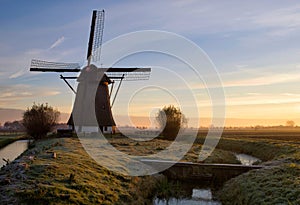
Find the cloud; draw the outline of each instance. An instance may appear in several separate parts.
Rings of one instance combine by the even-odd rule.
[[[109,24],[109,33],[121,33],[144,29],[161,29],[189,36],[194,35],[221,33],[224,37],[230,35],[230,32],[257,32],[257,30],[262,29],[266,32],[271,31],[268,29],[293,28],[300,25],[300,18],[299,5],[292,3],[279,2],[279,3],[262,2],[220,1],[216,4],[210,2],[190,0],[192,1],[155,1],[155,3],[152,1],[140,3],[134,2],[117,4],[110,6],[108,16],[110,17],[106,19],[106,24]],[[278,35],[282,35],[283,32],[276,31]],[[139,15],[139,21],[134,20]],[[129,23],[124,24],[124,21]]]
[[[249,65],[245,64],[236,64],[238,65],[234,65],[239,69],[247,68]]]
[[[254,89],[260,89],[267,85],[274,86],[281,83],[295,83],[300,81],[300,71],[296,69],[298,65],[296,64],[291,64],[289,65],[288,64],[284,65],[262,66],[254,67],[240,68],[239,70],[228,72],[218,73],[220,74],[220,78],[222,82],[222,87],[226,89],[235,88],[246,88],[257,87]],[[212,77],[212,81],[209,77],[204,78],[206,84],[199,82],[191,82],[191,88],[194,90],[201,90],[209,88],[220,88],[221,84],[213,83],[215,82]],[[253,95],[257,92],[255,91],[251,92],[247,91],[249,93]]]
[[[10,79],[13,79],[21,76],[27,73],[28,73],[28,69],[24,69],[20,70],[17,72],[9,76]]]
[[[291,64],[269,65],[253,66],[249,66],[245,68],[241,68],[235,71],[220,73],[221,78],[223,82],[224,87],[235,87],[260,86],[277,84],[282,83],[292,83],[296,82],[300,80],[300,71],[296,67],[300,64],[294,63],[289,63]]]
[[[0,86],[1,91],[0,96],[0,106],[3,107],[11,107],[14,105],[22,103],[26,99],[33,99],[33,100],[40,97],[52,96],[60,94],[60,92],[56,90],[50,90],[50,88],[46,88],[36,87],[30,85],[24,84],[16,84],[8,86],[10,85],[8,85]]]
[[[229,87],[236,87],[249,86],[253,86],[268,85],[280,83],[291,82],[299,81],[300,79],[300,74],[299,72],[297,73],[292,73],[288,74],[284,73],[275,74],[271,74],[258,77],[251,78],[240,80],[228,81],[223,83],[224,86]]]
[[[240,95],[232,96],[226,95],[226,101],[225,106],[243,106],[252,105],[250,106],[259,105],[270,105],[291,104],[289,103],[299,104],[300,102],[300,94],[298,93],[280,93],[276,94],[264,93],[245,93],[245,95]],[[208,99],[202,99],[200,104],[199,102],[199,107],[211,107],[212,105],[211,101]]]
[[[272,37],[284,37],[291,34],[292,33],[297,31],[297,29],[295,28],[289,28],[285,29],[276,29],[269,32],[266,34]]]
[[[253,96],[259,96],[263,94],[255,92],[254,92],[245,93],[248,95]]]
[[[6,56],[0,56],[0,78],[1,84],[10,79],[15,79],[23,76],[27,74],[33,75],[36,73],[31,73],[29,71],[31,59],[39,59],[49,61],[57,62],[64,61],[64,59],[69,57],[77,53],[78,49],[69,48],[64,50],[50,49],[31,48],[24,51],[19,52],[12,55]],[[53,48],[57,46],[58,46],[59,43],[55,43],[59,41],[58,39],[51,47]]]
[[[260,47],[263,49],[270,48],[269,53],[279,52],[273,49],[272,51],[274,45],[277,46],[282,42],[282,47],[290,47],[290,41],[297,41],[300,33],[300,4],[291,4],[279,5],[274,4],[274,8],[272,8],[266,9],[251,15],[248,19],[243,19],[244,24],[248,27],[241,27],[241,31],[248,31],[246,35],[240,35],[239,40],[241,45],[248,48],[256,48]],[[287,53],[286,49],[282,49]]]
[[[54,42],[50,47],[49,49],[52,49],[58,46],[64,42],[65,41],[65,37],[63,36],[61,37]]]
[[[264,27],[272,27],[279,28],[277,27],[284,28],[294,28],[300,26],[300,10],[299,12],[300,5],[292,5],[294,6],[283,8],[275,9],[268,12],[261,13],[260,15],[257,15],[252,18],[253,22],[258,25]]]
[[[279,104],[296,103],[300,103],[300,94],[294,93],[288,93],[270,94],[266,94],[260,93],[262,94],[256,93],[259,95],[252,95],[237,97],[227,97],[226,101],[226,105],[228,106],[247,105],[256,105],[275,104]]]

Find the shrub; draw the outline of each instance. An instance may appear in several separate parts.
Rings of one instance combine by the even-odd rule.
[[[60,115],[59,111],[53,108],[47,104],[46,105],[42,104],[33,104],[32,108],[27,108],[23,115],[23,124],[26,130],[27,134],[31,136],[35,139],[40,139],[46,136],[48,132],[52,131],[54,127],[57,123]]]
[[[159,110],[158,115],[157,113],[156,119],[159,125],[159,126],[162,130],[162,134],[164,138],[170,140],[174,140],[176,137],[181,127],[185,126],[187,124],[187,120],[184,115],[179,108],[174,107],[173,105],[168,105],[170,106],[165,106],[163,109]]]

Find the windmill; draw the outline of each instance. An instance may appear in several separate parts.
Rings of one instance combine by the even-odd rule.
[[[61,73],[60,77],[74,93],[76,95],[72,113],[69,119],[68,124],[74,128],[73,116],[82,113],[95,113],[97,125],[94,124],[93,116],[85,116],[85,118],[80,119],[80,122],[76,122],[76,125],[79,124],[79,132],[85,127],[93,127],[99,129],[104,133],[114,133],[116,124],[113,117],[111,109],[115,101],[121,85],[122,81],[143,80],[149,79],[151,68],[110,68],[99,68],[92,64],[93,62],[100,61],[102,41],[104,25],[104,10],[100,11],[94,10],[92,14],[92,18],[88,45],[87,58],[87,65],[81,69],[79,63],[67,63],[51,62],[34,59],[31,62],[30,71],[37,72],[55,72],[59,73],[72,72],[80,72],[78,77],[63,76]],[[78,83],[77,92],[67,80],[76,79]],[[96,96],[95,93],[88,92],[91,86],[96,86]],[[113,97],[114,83],[119,82]],[[90,105],[94,99],[95,107],[90,107]]]

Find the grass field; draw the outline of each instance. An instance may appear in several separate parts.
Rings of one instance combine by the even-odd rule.
[[[153,196],[156,192],[158,179],[152,176],[146,177],[128,177],[114,173],[97,164],[86,154],[77,138],[67,138],[53,139],[49,138],[38,142],[29,150],[22,155],[17,162],[11,164],[0,171],[0,193],[1,201],[11,204],[23,203],[30,204],[151,204]],[[217,147],[210,157],[206,159],[203,163],[238,163],[233,152],[249,154],[262,159],[267,168],[248,172],[228,181],[218,193],[218,198],[225,204],[300,204],[300,143],[300,133],[292,132],[225,131]],[[110,143],[122,152],[135,155],[147,155],[159,152],[170,145],[169,141],[158,139],[147,142],[138,142],[119,137],[109,139]],[[200,132],[197,141],[182,160],[197,162],[199,153],[201,149],[201,143],[204,139],[205,132]],[[56,159],[52,158],[53,151],[57,154]]]
[[[110,138],[109,141],[115,148],[122,152],[132,155],[137,156],[137,155],[141,156],[145,156],[158,153],[162,150],[166,149],[170,145],[172,141],[170,141],[159,139],[148,141],[141,141],[137,142],[131,139],[125,138]],[[201,163],[227,163],[238,164],[240,163],[236,158],[233,152],[229,150],[215,149],[211,156],[210,156]],[[198,157],[201,150],[201,144],[194,144],[186,155],[185,155],[181,161],[199,162]],[[171,161],[172,157],[173,156],[169,156]]]

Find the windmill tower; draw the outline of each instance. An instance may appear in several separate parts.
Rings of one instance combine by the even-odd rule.
[[[87,65],[81,69],[78,63],[63,63],[43,61],[34,59],[31,62],[30,71],[45,72],[56,72],[60,73],[69,72],[80,72],[79,77],[66,77],[60,74],[60,77],[76,95],[72,113],[68,122],[74,130],[74,117],[79,116],[83,116],[75,123],[78,127],[79,131],[95,131],[99,130],[104,133],[114,133],[116,124],[113,117],[111,109],[116,99],[120,87],[123,81],[141,80],[145,80],[149,79],[151,68],[97,68],[92,62],[100,61],[102,40],[104,25],[104,10],[100,11],[93,10],[87,56]],[[71,79],[77,79],[78,82],[77,91],[67,81]],[[114,93],[114,96],[112,95],[115,82],[119,83],[117,89]],[[91,92],[92,88],[96,88],[96,92]],[[93,113],[86,115],[82,113]],[[90,106],[94,104],[96,106]]]

